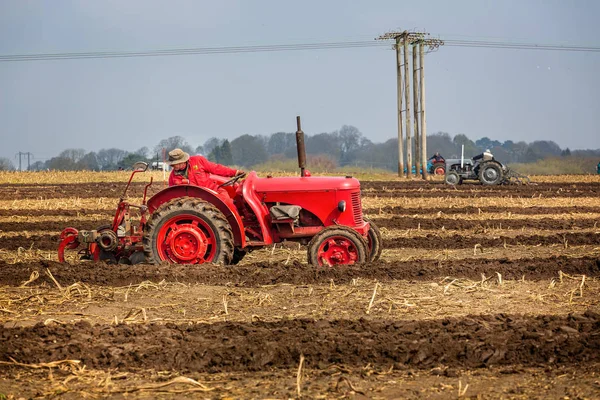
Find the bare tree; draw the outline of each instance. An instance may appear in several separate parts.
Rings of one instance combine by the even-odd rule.
[[[64,158],[76,163],[78,162],[85,156],[86,152],[84,149],[66,149],[60,153],[58,157]]]
[[[14,170],[15,168],[10,159],[6,158],[0,158],[0,171],[7,171]]]
[[[269,155],[280,154],[284,154],[288,148],[295,148],[295,133],[278,132],[273,134],[272,134],[268,140],[267,148]]]
[[[348,125],[344,125],[339,131],[338,135],[339,139],[339,144],[341,152],[341,158],[342,162],[347,162],[351,159],[351,154],[360,148],[360,144],[362,135],[360,131],[356,127]]]
[[[125,150],[114,148],[109,149],[101,149],[97,154],[97,160],[99,164],[102,169],[113,169],[117,168],[117,164],[129,153]]]
[[[179,148],[188,153],[193,153],[193,148],[189,144],[183,137],[179,136],[175,136],[165,139],[161,140],[157,146],[155,146],[155,152],[160,153],[162,152],[162,149],[165,149],[167,153],[175,148]]]
[[[134,152],[134,154],[135,154],[142,157],[143,158],[148,158],[149,152],[149,148],[145,146],[142,147]]]
[[[80,169],[85,170],[91,170],[96,171],[100,169],[100,166],[98,162],[97,154],[93,152],[92,152],[85,154],[77,163]]]
[[[225,140],[221,139],[215,137],[211,137],[204,143],[203,148],[205,154],[207,155],[213,152],[214,149],[220,146],[221,146],[224,141]]]
[[[231,152],[233,156],[233,160],[235,164],[247,167],[265,162],[268,158],[266,150],[264,145],[264,141],[259,137],[252,136],[246,134],[237,138],[231,142]]]

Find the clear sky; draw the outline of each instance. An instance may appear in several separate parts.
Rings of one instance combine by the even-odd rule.
[[[145,145],[151,149],[162,139],[179,134],[195,147],[213,136],[232,139],[242,134],[265,135],[280,131],[295,132],[295,115],[301,115],[306,134],[335,131],[345,124],[356,126],[370,141],[381,142],[397,136],[395,57],[391,46],[318,50],[50,61],[0,62],[0,155],[17,163],[16,152],[31,152],[36,160],[47,160],[67,148],[82,148],[89,152],[111,147],[133,151]],[[0,0],[0,55],[76,52],[125,51],[202,47],[267,45],[370,40],[392,30],[423,30],[443,39],[487,40],[600,47],[600,0],[565,0],[346,1],[224,0],[214,1],[153,0],[55,1]],[[464,133],[474,140],[485,136],[502,141],[553,140],[562,147],[600,149],[600,52],[573,52],[444,46],[425,57],[428,132]]]

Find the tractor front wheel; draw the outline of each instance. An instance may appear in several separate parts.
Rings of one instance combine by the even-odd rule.
[[[450,171],[446,174],[445,179],[445,183],[451,185],[458,185],[462,183],[462,179],[456,171]]]
[[[180,264],[198,264],[208,262],[223,264],[230,264],[232,260],[234,251],[233,234],[229,224],[223,214],[211,204],[203,200],[190,197],[182,197],[170,201],[160,206],[153,214],[150,220],[146,225],[143,240],[144,252],[147,263],[157,263],[164,262]]]
[[[359,233],[349,227],[339,226],[332,226],[324,229],[312,238],[308,245],[308,263],[317,266],[325,266],[330,267],[336,265],[345,265],[359,263],[365,263],[368,258],[367,242]]]
[[[382,238],[381,233],[379,229],[376,224],[369,219],[365,218],[363,219],[370,224],[370,228],[368,232],[367,242],[368,246],[368,257],[370,262],[376,262],[380,258],[382,250]]]
[[[503,179],[503,172],[501,167],[498,163],[494,162],[486,162],[480,166],[479,171],[479,178],[480,182],[484,185],[498,185],[502,183]]]

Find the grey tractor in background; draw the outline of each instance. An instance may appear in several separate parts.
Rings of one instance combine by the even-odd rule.
[[[516,183],[517,184],[530,183],[530,179],[526,176],[517,173],[505,165],[495,159],[489,150],[471,159],[460,158],[458,159],[445,159],[446,168],[445,183],[452,185],[460,185],[466,180],[480,181],[483,185],[496,185]]]

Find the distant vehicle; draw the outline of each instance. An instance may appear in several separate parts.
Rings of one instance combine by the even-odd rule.
[[[428,161],[427,165],[428,171],[430,175],[444,175],[446,171],[446,167],[445,160],[441,162],[437,161],[435,162]]]
[[[446,173],[446,169],[445,158],[437,151],[432,157],[430,157],[427,163],[428,172],[432,175],[443,175]]]
[[[150,168],[153,170],[162,170],[164,169],[169,170],[169,166],[165,163],[161,161],[155,161],[150,164]]]
[[[428,174],[433,175],[444,175],[445,173],[445,169],[446,167],[444,162],[432,162],[432,160],[428,160],[427,163],[427,168]],[[416,175],[416,166],[413,165],[411,169],[413,175]],[[404,167],[404,173],[406,173],[408,168]],[[422,174],[422,169],[420,169],[419,174]]]
[[[458,185],[462,184],[464,180],[478,180],[484,185],[497,185],[515,183],[530,183],[530,179],[526,176],[519,174],[493,158],[490,152],[488,157],[484,157],[477,156],[472,159],[446,159],[446,168],[445,183],[452,185]]]

